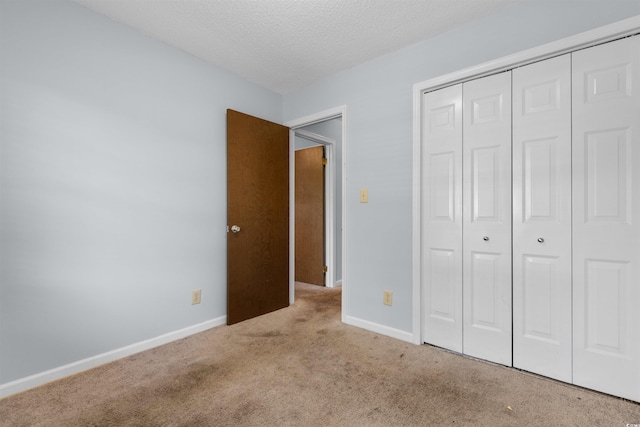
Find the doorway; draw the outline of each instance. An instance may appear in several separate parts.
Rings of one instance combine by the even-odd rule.
[[[294,220],[290,222],[290,259],[290,303],[294,303],[295,295],[295,216],[295,142],[297,137],[309,140],[311,138],[314,144],[324,145],[327,162],[325,173],[325,196],[326,204],[325,213],[326,223],[325,241],[326,287],[342,286],[342,320],[344,321],[347,296],[345,290],[346,281],[344,225],[346,218],[345,200],[346,172],[345,168],[346,160],[346,106],[342,106],[307,116],[285,123],[290,129],[290,194],[292,202],[290,216]]]

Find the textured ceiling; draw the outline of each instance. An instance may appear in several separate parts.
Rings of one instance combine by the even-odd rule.
[[[520,0],[73,0],[76,2],[173,46],[276,92],[284,94],[305,86],[333,73],[349,68],[384,54],[431,37]]]

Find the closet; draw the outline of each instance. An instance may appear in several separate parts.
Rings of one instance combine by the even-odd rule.
[[[513,366],[571,383],[571,271],[572,267],[571,252],[571,143],[571,55],[566,55],[536,63],[513,70],[514,91],[513,128],[513,285],[514,327]]]
[[[436,346],[640,402],[640,36],[632,36],[421,94],[421,236],[422,341]]]
[[[511,361],[511,192],[511,77],[510,73],[502,73],[463,84],[463,113],[463,120],[462,169],[463,227],[462,243],[463,265],[463,350],[468,355],[509,365]]]
[[[426,117],[423,123],[424,148],[423,200],[425,248],[423,252],[424,278],[423,306],[425,310],[423,333],[426,342],[475,357],[510,365],[512,352],[511,275],[511,72],[506,72],[425,94]]]

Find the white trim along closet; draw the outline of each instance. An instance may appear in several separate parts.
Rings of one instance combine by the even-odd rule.
[[[482,76],[419,89],[418,112],[419,157],[418,172],[418,206],[414,207],[414,224],[419,231],[417,268],[420,291],[420,342],[640,402],[640,35],[628,36],[487,73]]]

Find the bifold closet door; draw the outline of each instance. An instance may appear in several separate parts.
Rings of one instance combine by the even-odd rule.
[[[568,382],[572,381],[571,256],[571,58],[568,54],[513,70],[513,309],[513,366],[529,371]]]
[[[512,361],[511,272],[511,71],[463,83],[463,302],[463,353],[479,358],[510,366]]]
[[[422,201],[423,247],[422,251],[423,291],[423,341],[458,352],[462,352],[462,155],[462,84],[423,94],[422,147]]]
[[[573,226],[574,350],[573,379],[576,384],[640,402],[640,37],[635,36],[576,52],[572,55],[573,103]]]

